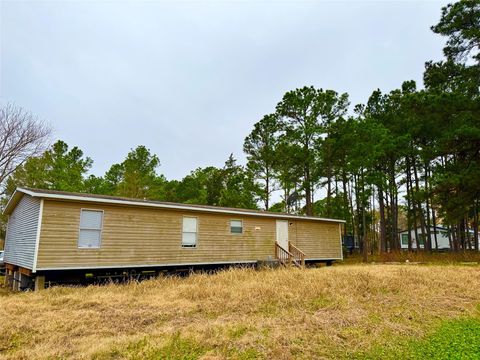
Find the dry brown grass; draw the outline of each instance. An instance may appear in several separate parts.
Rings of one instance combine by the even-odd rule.
[[[163,278],[124,285],[93,286],[81,288],[53,288],[36,293],[2,294],[0,298],[2,326],[0,334],[0,358],[10,359],[59,358],[95,358],[102,359],[125,358],[202,358],[206,359],[245,358],[348,358],[358,351],[393,343],[402,336],[420,336],[441,319],[458,317],[465,314],[477,316],[480,299],[480,267],[391,265],[351,265],[307,270],[289,269],[255,271],[250,269],[229,270],[213,275],[196,274],[186,278]]]
[[[480,264],[480,252],[474,251],[444,252],[428,252],[420,251],[416,252],[400,251],[395,251],[387,253],[368,255],[368,261],[371,262],[389,263],[394,262],[405,262],[407,261],[415,263],[438,264],[450,264],[452,265],[464,263],[470,263],[474,265]],[[348,264],[359,263],[363,261],[363,258],[361,254],[356,253],[351,255],[346,254],[345,259],[343,263]]]

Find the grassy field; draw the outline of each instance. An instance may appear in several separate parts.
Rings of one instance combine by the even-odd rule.
[[[12,293],[4,291],[0,296],[2,327],[0,334],[0,358],[13,359],[91,358],[96,359],[259,359],[292,359],[355,358],[359,359],[442,358],[474,359],[480,357],[480,267],[440,265],[346,265],[304,270],[294,269],[262,270],[240,269],[224,271],[214,275],[197,274],[184,278],[170,277],[123,285],[92,286],[80,288],[57,287],[36,293]]]
[[[480,264],[480,252],[474,251],[442,252],[430,252],[420,251],[416,252],[400,251],[393,251],[395,252],[383,253],[382,254],[376,253],[368,256],[368,262],[385,263],[399,262],[402,263],[408,262],[412,263],[452,265],[456,265],[460,264],[464,265],[468,264],[473,265]],[[357,253],[351,255],[346,252],[345,251],[343,264],[357,264],[362,262],[363,258],[361,254]]]

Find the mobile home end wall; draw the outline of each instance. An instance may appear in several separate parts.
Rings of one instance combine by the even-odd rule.
[[[10,264],[22,267],[31,270],[35,268],[35,257],[39,219],[42,199],[32,197],[28,195],[24,195],[18,203],[13,211],[9,216],[6,234],[5,245],[4,262]]]
[[[332,222],[314,221],[297,220],[288,222],[291,224],[289,228],[289,240],[306,254],[307,259],[314,260],[338,260],[343,258],[341,240],[341,224]]]
[[[61,201],[45,199],[44,204],[37,266],[37,270],[87,268],[130,267],[212,263],[251,262],[273,258],[276,233],[276,219],[250,215],[244,216],[185,210],[159,209],[114,205]],[[341,255],[339,224],[321,221],[289,220],[289,240],[305,252],[309,259],[340,259]],[[104,214],[101,245],[99,249],[78,249],[78,243],[80,212],[81,208],[103,210]],[[184,216],[193,216],[198,218],[198,237],[196,248],[182,247],[182,220]],[[243,220],[243,234],[230,233],[230,220]]]

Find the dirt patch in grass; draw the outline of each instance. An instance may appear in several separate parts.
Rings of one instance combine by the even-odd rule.
[[[350,265],[326,268],[301,270],[297,269],[262,270],[240,269],[224,271],[214,275],[197,274],[186,278],[163,278],[124,285],[93,286],[81,288],[54,288],[36,293],[5,294],[0,296],[0,315],[2,319],[2,330],[0,334],[0,358],[15,359],[49,358],[110,359],[168,358],[173,359],[233,359],[347,358],[402,341],[407,337],[422,337],[443,321],[467,315],[478,316],[477,305],[480,301],[480,267],[379,265],[375,266]]]

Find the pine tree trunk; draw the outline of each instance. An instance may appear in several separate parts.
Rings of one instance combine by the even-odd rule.
[[[424,240],[424,251],[425,249],[425,220],[423,212],[423,209],[421,205],[421,203],[417,198],[417,204],[419,212],[420,218],[421,235]],[[420,191],[418,173],[415,158],[413,158],[413,166],[414,174],[415,186],[417,195],[417,197]],[[416,239],[417,245],[417,249],[421,250],[420,249],[420,242],[418,236]]]
[[[474,230],[473,228],[474,234],[474,249],[477,251],[479,251],[479,241],[478,222],[479,218],[478,213],[478,200],[476,199],[475,198],[473,206],[474,214],[474,218],[473,222]]]
[[[362,190],[362,215],[363,241],[363,262],[367,263],[368,261],[368,247],[366,221],[366,216],[365,201],[364,196],[365,198],[365,183],[364,178],[363,169],[361,170]]]
[[[457,235],[459,243],[460,243],[460,248],[463,250],[465,250],[465,240],[464,223],[464,219],[462,219],[459,223],[457,227],[457,229],[458,235]]]
[[[468,248],[468,250],[472,250],[472,246],[470,234],[469,229],[468,220],[466,217],[465,221],[465,225],[466,239],[466,244]]]
[[[385,193],[385,207],[386,211],[385,216],[386,221],[385,219],[386,247],[388,251],[392,251],[392,246],[390,237],[391,231],[390,233],[391,223],[391,211],[389,190],[389,186],[386,186]]]
[[[349,204],[347,188],[347,181],[345,169],[342,169],[342,180],[343,196],[344,208],[349,214]],[[349,222],[349,215],[347,215],[346,223],[344,227],[344,235],[347,235],[347,225]]]
[[[361,234],[360,229],[360,224],[361,220],[360,215],[360,209],[359,207],[361,206],[360,199],[360,194],[358,180],[358,176],[354,175],[353,179],[354,183],[354,189],[356,201],[356,208],[355,212],[356,222],[355,220],[356,226],[356,232],[358,235],[359,239],[359,243],[360,243],[362,252],[364,251],[364,242],[362,237],[361,241],[360,241],[361,235],[363,232]]]
[[[448,232],[448,236],[449,240],[450,251],[455,251],[455,246],[452,234],[452,228],[449,224],[447,227]]]
[[[311,189],[310,174],[310,170],[309,166],[305,166],[305,180],[304,184],[305,192],[306,204],[305,208],[307,217],[308,216],[312,216],[313,214],[312,204],[311,199]]]
[[[426,232],[425,249],[430,252],[431,252],[432,248],[431,239],[431,231],[430,210],[430,205],[429,198],[430,198],[428,182],[428,166],[426,163],[424,169],[425,173],[424,180],[425,191],[426,197],[425,196],[426,210],[426,221],[427,225],[426,228]]]
[[[434,236],[435,248],[437,252],[438,250],[438,233],[437,229],[436,216],[435,209],[432,208],[432,217],[434,232]]]
[[[266,173],[265,184],[265,200],[264,202],[265,206],[265,210],[267,211],[269,210],[269,206],[270,188],[270,182],[269,173],[267,169]]]
[[[392,243],[392,247],[397,250],[399,249],[398,228],[398,194],[395,176],[395,163],[393,160],[391,171],[391,189],[392,187],[391,193],[393,194],[392,201],[392,227],[391,231]]]
[[[411,202],[413,217],[413,223],[415,239],[416,247],[416,251],[420,250],[419,249],[418,241],[419,237],[418,230],[418,218],[416,201],[414,197],[414,193],[412,176],[411,172],[410,163],[409,161],[409,165],[407,169],[407,181],[409,181],[410,185],[410,190]],[[412,240],[411,237],[411,230],[409,233],[410,242]]]
[[[384,197],[383,190],[382,186],[379,186],[378,189],[379,212],[380,214],[380,251],[381,253],[385,253],[387,248],[386,239],[386,229],[385,210]]]
[[[406,187],[407,193],[406,197],[407,201],[407,217],[408,239],[408,250],[412,252],[412,239],[411,235],[412,227],[412,221],[411,217],[412,213],[411,202],[411,180],[410,167],[409,158],[407,155],[406,160]]]
[[[327,217],[331,217],[331,194],[332,196],[331,187],[331,176],[332,178],[331,171],[331,166],[329,163],[327,170],[327,213]]]
[[[353,186],[354,176],[352,176],[352,178],[348,185],[349,187],[349,192],[350,210],[352,226],[352,234],[355,242],[355,237],[358,236],[358,232],[356,230],[356,225],[355,212],[353,204],[353,196],[354,198],[353,189],[354,188]]]

